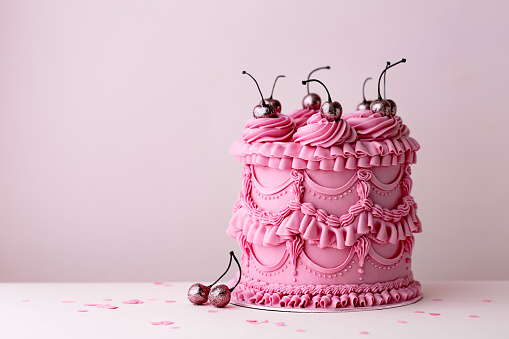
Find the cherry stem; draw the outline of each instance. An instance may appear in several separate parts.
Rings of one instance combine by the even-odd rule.
[[[382,77],[385,74],[388,69],[393,67],[398,64],[407,62],[406,61],[406,59],[404,58],[399,61],[386,67],[382,72],[380,75],[378,83],[378,99],[381,100],[382,100],[382,97],[380,91],[380,85]]]
[[[386,100],[386,74],[384,74],[384,100]],[[390,61],[387,61],[386,67],[390,66],[391,62],[390,64]]]
[[[239,278],[237,282],[233,287],[229,289],[231,293],[236,287],[237,287],[241,280],[242,274],[241,270],[241,266],[235,255],[233,251],[231,251],[230,254],[232,256],[236,263],[238,267],[239,271]]]
[[[209,288],[216,284],[216,283],[220,281],[229,270],[231,266],[232,260],[232,256],[234,256],[233,251],[231,251],[230,254],[230,258],[228,266],[224,273],[213,283],[208,286]]]
[[[305,85],[309,83],[310,82],[317,82],[321,84],[325,89],[327,91],[328,99],[329,102],[332,102],[330,94],[327,88],[320,80],[314,79],[308,79],[310,80],[306,80],[302,81],[302,84]]]
[[[365,86],[367,81],[372,79],[373,78],[370,77],[366,78],[363,84],[362,90],[363,100],[365,102],[367,101],[365,97]]]
[[[308,76],[307,79],[308,80],[309,80],[312,74],[317,71],[323,69],[330,69],[330,66],[326,66],[318,68],[317,68],[311,71]],[[309,94],[309,82],[307,85],[307,94]]]
[[[273,87],[271,93],[270,99],[273,99],[273,94],[276,83],[278,79],[278,78],[283,77],[285,77],[285,75],[281,75],[277,76],[274,82]]]
[[[267,106],[264,100],[263,95],[257,82],[255,79],[255,78],[245,71],[243,71],[242,74],[246,74],[251,77],[254,81],[258,89],[262,99],[262,104],[265,108]]]

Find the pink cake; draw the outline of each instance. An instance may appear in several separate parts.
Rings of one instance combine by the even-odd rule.
[[[252,118],[247,121],[241,138],[232,145],[230,152],[243,164],[242,187],[227,233],[238,241],[242,252],[242,275],[240,284],[232,293],[233,303],[262,308],[276,308],[281,310],[332,311],[343,309],[359,310],[397,306],[415,302],[421,298],[420,284],[412,278],[411,257],[414,242],[413,233],[421,232],[421,224],[416,214],[417,206],[411,194],[412,184],[410,166],[416,162],[416,155],[419,145],[409,134],[409,130],[399,116],[386,116],[366,110],[345,115],[339,121],[330,121],[322,117],[319,111],[307,112],[300,110],[285,116]],[[311,117],[298,127],[291,117],[300,117],[306,114]]]

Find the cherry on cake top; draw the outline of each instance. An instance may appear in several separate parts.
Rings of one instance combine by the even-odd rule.
[[[380,75],[378,83],[378,98],[371,103],[370,108],[373,113],[379,113],[385,116],[390,117],[394,117],[397,111],[397,107],[394,101],[390,100],[386,100],[382,98],[380,90],[380,85],[382,76],[384,76],[387,70],[401,63],[405,63],[407,59],[403,58],[398,62],[391,64],[389,62]],[[392,107],[394,104],[394,110]]]
[[[279,78],[284,77],[286,76],[284,75],[278,75],[275,80],[273,84],[273,85],[270,98],[266,98],[264,99],[266,104],[272,107],[273,107],[276,112],[277,113],[281,113],[282,106],[279,100],[273,99],[273,95],[276,83]],[[262,105],[262,102],[260,102],[259,105]]]
[[[302,103],[304,109],[316,110],[320,109],[321,103],[321,99],[319,95],[315,93],[310,93],[309,88],[309,82],[307,85],[307,95],[303,98]],[[308,82],[309,81],[312,74],[317,71],[323,69],[330,69],[330,66],[323,66],[325,67],[320,67],[315,69],[310,72],[307,78]]]
[[[342,107],[340,103],[336,101],[332,101],[330,94],[327,88],[320,80],[314,79],[310,79],[302,81],[302,85],[306,85],[310,82],[317,82],[321,84],[325,89],[327,93],[328,97],[328,101],[326,101],[322,104],[320,112],[321,112],[321,116],[329,121],[340,121],[342,114]]]
[[[253,112],[253,116],[256,118],[275,118],[277,117],[277,113],[275,109],[271,106],[267,104],[265,100],[258,84],[258,83],[254,77],[245,71],[243,71],[242,74],[246,74],[253,79],[257,87],[262,99],[260,104],[254,107]]]

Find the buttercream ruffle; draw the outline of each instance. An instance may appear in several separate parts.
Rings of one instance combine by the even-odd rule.
[[[309,285],[299,286],[276,284],[270,284],[243,277],[241,282],[232,293],[234,299],[260,305],[279,307],[320,308],[325,309],[367,307],[387,305],[411,300],[420,295],[420,283],[415,281],[410,277],[382,283],[354,285],[327,285],[317,286]]]
[[[416,152],[420,147],[417,141],[411,137],[402,137],[398,139],[389,139],[377,141],[364,141],[360,140],[353,144],[347,143],[340,146],[335,145],[328,148],[310,146],[292,142],[255,143],[248,143],[241,140],[234,142],[230,149],[230,153],[236,156],[237,160],[245,164],[251,164],[281,169],[301,169],[341,171],[345,169],[365,168],[381,166],[390,166],[399,164],[416,162]]]
[[[274,224],[264,222],[248,213],[247,209],[241,208],[234,211],[226,233],[237,240],[240,235],[245,235],[248,242],[258,245],[278,245],[299,235],[305,240],[322,248],[330,247],[341,249],[354,245],[358,238],[363,235],[372,234],[378,240],[384,243],[388,242],[394,244],[409,237],[414,233],[422,232],[421,223],[416,213],[416,205],[411,197],[406,197],[396,210],[386,210],[377,205],[373,206],[370,211],[362,211],[355,216],[350,214],[339,217],[332,215],[327,215],[325,211],[316,209],[310,204],[302,204],[279,222]]]

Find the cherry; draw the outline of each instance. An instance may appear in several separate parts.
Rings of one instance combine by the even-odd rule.
[[[229,302],[231,297],[231,292],[237,287],[240,282],[242,274],[241,270],[241,266],[236,257],[233,251],[230,251],[230,258],[228,266],[224,273],[213,283],[207,286],[199,283],[193,284],[188,291],[188,298],[191,303],[198,305],[202,304],[209,300],[211,304],[217,307],[222,307],[226,306]],[[214,285],[229,271],[232,262],[232,258],[234,259],[239,269],[239,278],[237,282],[234,287],[230,288],[223,284],[212,287]]]
[[[320,108],[321,102],[321,98],[317,95],[319,94],[311,93],[309,91],[309,84],[307,84],[307,92],[308,94],[303,98],[302,102],[303,108],[308,109],[314,110],[318,110]],[[307,79],[309,81],[312,74],[317,71],[323,69],[330,69],[330,66],[327,66],[323,67],[317,68],[311,71],[308,76]]]
[[[258,105],[254,107],[253,112],[253,116],[256,118],[273,118],[277,117],[277,113],[275,109],[271,106],[266,103],[262,93],[258,84],[254,77],[245,71],[243,71],[242,74],[246,74],[252,78],[256,84],[257,87],[262,98],[261,104]]]
[[[321,107],[321,116],[329,121],[340,121],[342,114],[342,107],[340,103],[336,101],[332,101],[330,94],[328,90],[324,84],[320,81],[316,79],[309,79],[301,82],[304,86],[310,82],[318,82],[324,87],[327,92],[328,97],[328,101],[324,102]]]
[[[282,109],[280,101],[273,99],[273,94],[276,83],[279,77],[285,77],[285,75],[280,75],[278,76],[277,76],[274,82],[270,98],[266,98],[264,99],[267,105],[273,107],[276,112],[277,113],[281,113],[281,109]],[[260,102],[259,105],[262,105],[262,102]]]
[[[382,98],[380,91],[380,84],[382,76],[384,75],[389,68],[393,67],[398,64],[407,62],[405,58],[404,58],[399,61],[393,64],[388,64],[385,68],[380,75],[378,83],[378,98],[371,103],[370,108],[374,113],[379,113],[385,116],[390,117],[394,116],[396,110],[396,106],[394,102],[394,111],[394,115],[392,109],[391,102],[386,100]]]

